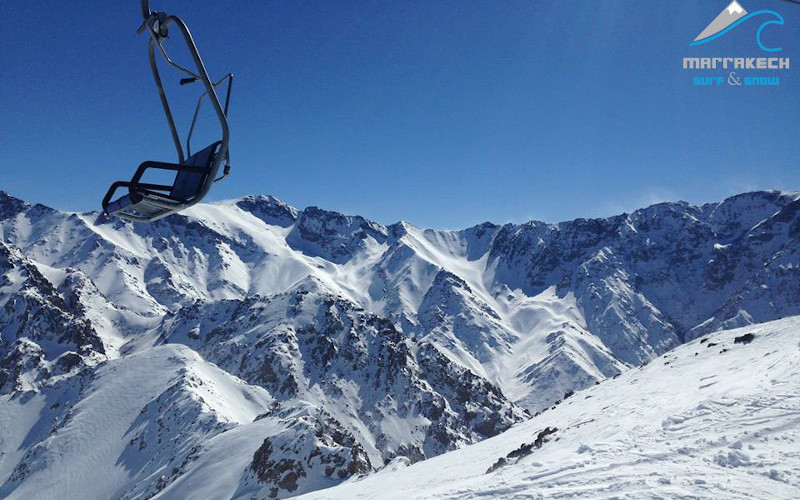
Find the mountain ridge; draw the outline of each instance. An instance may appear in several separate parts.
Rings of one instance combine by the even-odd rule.
[[[501,227],[507,225],[519,226],[529,224],[557,225],[582,220],[588,221],[609,219],[620,216],[624,217],[647,208],[675,205],[686,207],[695,207],[705,210],[711,207],[717,207],[727,202],[752,195],[761,195],[800,199],[800,190],[763,189],[739,193],[728,196],[720,201],[705,202],[698,204],[681,200],[656,202],[641,208],[630,211],[624,211],[606,216],[586,217],[581,217],[550,222],[537,219],[533,219],[516,222],[497,223],[488,220],[471,225],[461,229],[446,229],[416,225],[409,221],[401,220],[390,223],[381,223],[362,216],[347,214],[315,205],[310,205],[303,209],[298,208],[273,195],[267,194],[249,194],[236,198],[207,202],[206,205],[236,205],[248,212],[258,212],[258,206],[267,205],[261,209],[271,209],[279,213],[284,212],[289,220],[295,220],[298,214],[307,209],[341,215],[345,217],[358,217],[364,220],[386,228],[399,227],[407,225],[420,229],[427,229],[445,232],[456,232],[477,229],[483,226]],[[0,214],[8,215],[8,206],[30,207],[37,206],[48,211],[71,215],[88,215],[92,214],[101,215],[102,210],[76,211],[65,211],[39,203],[32,204],[16,196],[5,190],[0,189]]]

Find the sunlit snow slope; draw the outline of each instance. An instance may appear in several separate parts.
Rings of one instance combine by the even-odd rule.
[[[400,461],[373,475],[300,498],[307,499],[349,499],[564,498],[709,498],[800,499],[800,317],[720,332],[682,346],[637,369],[579,393],[538,416],[486,441],[405,468]],[[536,438],[547,428],[557,430],[542,439],[541,447],[535,447]],[[506,465],[495,465],[504,458]]]

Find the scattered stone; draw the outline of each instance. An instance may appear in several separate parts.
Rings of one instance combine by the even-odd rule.
[[[548,427],[539,432],[534,442],[529,444],[523,443],[519,448],[508,453],[506,457],[499,458],[486,472],[488,474],[493,472],[507,465],[513,464],[532,453],[534,449],[539,449],[548,441],[550,436],[558,431],[558,429],[554,427]]]

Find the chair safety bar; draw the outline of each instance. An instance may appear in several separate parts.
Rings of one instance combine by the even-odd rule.
[[[146,161],[140,165],[131,181],[118,181],[112,184],[105,196],[103,200],[103,206],[107,207],[119,187],[127,187],[131,195],[138,193],[144,192],[171,200],[182,205],[191,206],[190,204],[186,204],[184,200],[177,199],[162,193],[154,193],[151,191],[162,191],[169,192],[173,189],[173,185],[163,185],[147,183],[141,183],[140,181],[147,169],[152,168],[182,172],[197,173],[202,174],[208,172],[207,168],[161,162],[151,161]]]

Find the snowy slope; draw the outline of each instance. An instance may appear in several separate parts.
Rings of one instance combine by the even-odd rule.
[[[50,381],[38,391],[3,396],[0,400],[0,443],[2,447],[0,466],[0,498],[139,498],[158,489],[159,482],[168,484],[192,459],[209,438],[230,428],[250,423],[271,405],[271,397],[261,388],[248,386],[205,361],[187,347],[175,345],[151,349],[146,352],[109,361],[94,370],[85,370],[71,378]]]
[[[741,329],[720,332],[677,348],[645,366],[577,394],[554,408],[492,439],[407,467],[398,463],[368,477],[299,498],[318,499],[571,498],[737,498],[787,499],[800,497],[800,316]],[[547,428],[557,428],[536,448],[536,438]],[[501,458],[508,462],[498,467]],[[755,336],[746,344],[748,334]]]

